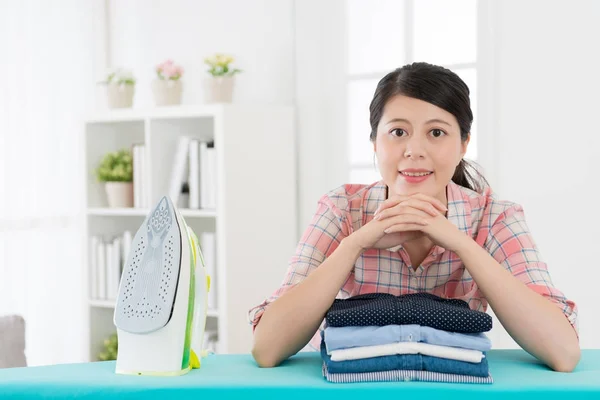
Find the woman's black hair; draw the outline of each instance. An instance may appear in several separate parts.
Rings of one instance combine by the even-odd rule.
[[[470,105],[469,88],[457,74],[443,67],[422,62],[415,62],[396,69],[385,76],[379,81],[370,105],[370,119],[371,129],[370,140],[374,142],[377,135],[377,128],[387,102],[396,95],[402,95],[424,101],[439,107],[452,114],[456,119],[460,128],[461,141],[466,141],[469,137],[473,119],[473,115]],[[459,185],[481,193],[489,184],[483,175],[477,170],[475,163],[462,159],[457,167],[451,181]]]

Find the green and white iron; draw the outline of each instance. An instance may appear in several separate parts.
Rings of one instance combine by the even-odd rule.
[[[115,372],[119,374],[174,376],[185,374],[193,368],[199,368],[208,308],[208,292],[210,288],[210,278],[207,274],[198,240],[192,229],[188,227],[169,197],[165,195],[148,215],[135,235],[123,269],[114,315],[114,323],[117,329],[118,349]]]

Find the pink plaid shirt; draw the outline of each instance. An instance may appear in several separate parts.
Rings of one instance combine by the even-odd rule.
[[[578,333],[577,308],[574,302],[567,299],[553,284],[545,263],[542,259],[526,223],[522,207],[517,204],[497,199],[489,188],[482,195],[451,182],[447,187],[448,209],[447,218],[489,252],[497,261],[531,289],[550,300],[560,308]],[[486,312],[488,303],[458,256],[453,252],[436,245],[418,268],[412,268],[408,255],[402,246],[385,250],[371,249],[363,252],[356,261],[354,269],[339,292],[336,298],[344,298],[365,293],[382,292],[397,295],[420,292],[428,292],[444,298],[456,298],[465,300],[472,309]],[[376,209],[386,198],[386,185],[380,181],[370,185],[350,184],[344,185],[323,196],[319,201],[317,210],[301,239],[291,260],[281,286],[269,297],[249,311],[249,321],[254,328],[268,305],[304,279],[324,261],[339,245],[341,240],[371,220]],[[315,349],[320,348],[320,335],[317,331],[309,344]]]

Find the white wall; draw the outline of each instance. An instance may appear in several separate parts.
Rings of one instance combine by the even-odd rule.
[[[345,122],[346,102],[346,52],[344,0],[300,0],[294,2],[295,45],[296,49],[295,70],[298,148],[299,166],[299,221],[298,225],[299,235],[305,230],[316,209],[319,198],[328,191],[346,182],[348,175],[347,138]]]
[[[600,193],[597,163],[600,153],[600,136],[595,119],[600,108],[600,53],[596,50],[600,31],[600,2],[590,0],[569,2],[540,0],[530,1],[507,0],[493,3],[489,38],[494,60],[494,83],[492,88],[493,114],[492,132],[483,132],[481,136],[489,139],[485,145],[494,150],[492,173],[494,187],[503,197],[523,204],[531,230],[547,262],[555,284],[579,305],[580,313],[580,337],[582,347],[600,348],[599,298],[597,284],[600,277],[597,248],[600,237],[600,215],[596,208]],[[516,345],[504,333],[494,336],[494,345],[512,347]]]
[[[121,1],[109,0],[109,25],[110,43],[109,62],[114,66],[126,66],[133,69],[139,83],[136,89],[135,107],[152,106],[150,83],[155,76],[154,67],[168,57],[185,67],[183,103],[194,104],[203,102],[202,80],[207,75],[203,59],[216,52],[230,53],[236,57],[236,66],[246,71],[237,76],[234,98],[235,102],[292,104],[294,88],[294,47],[292,27],[292,1],[258,0],[249,1],[237,0],[228,1],[208,0],[199,1],[187,0],[159,1],[127,0]]]

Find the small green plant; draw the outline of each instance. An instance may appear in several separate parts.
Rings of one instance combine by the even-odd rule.
[[[97,356],[99,361],[116,360],[118,351],[118,338],[116,333],[112,333],[108,338],[104,340],[103,346],[103,350]]]
[[[227,55],[218,53],[210,57],[205,58],[204,62],[210,67],[207,72],[216,77],[225,76],[232,76],[238,73],[243,72],[239,69],[235,68],[231,68],[230,64],[235,62],[234,57]]]
[[[135,85],[136,81],[131,70],[123,68],[113,68],[108,71],[106,76],[106,80],[98,83],[107,85],[109,84],[128,85]]]
[[[129,149],[124,149],[114,152],[106,153],[95,172],[97,179],[101,182],[132,182],[133,178],[133,169],[132,156]]]

